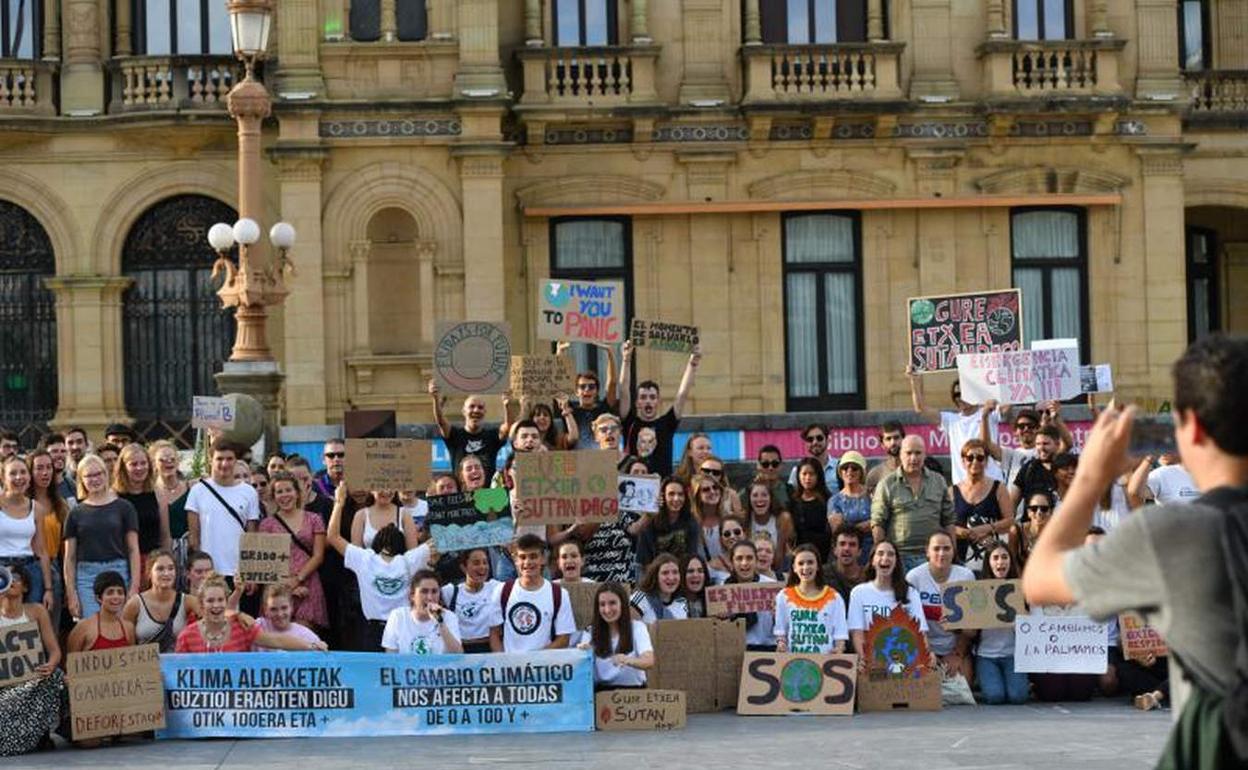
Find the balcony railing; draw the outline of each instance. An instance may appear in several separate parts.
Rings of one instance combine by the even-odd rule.
[[[751,45],[741,49],[746,69],[746,103],[901,98],[898,76],[898,61],[905,43],[893,42],[873,42],[814,45]]]
[[[54,94],[54,82],[56,71],[54,63],[31,60],[8,60],[0,60],[0,115],[31,114],[55,114],[56,108],[53,100]]]
[[[520,105],[547,105],[592,107],[654,102],[657,98],[655,87],[655,65],[659,52],[658,46],[636,45],[629,46],[530,48],[520,50],[516,55],[521,59],[524,73],[524,92]]]
[[[1125,44],[1124,39],[1103,39],[1038,41],[992,40],[979,47],[978,54],[983,62],[985,88],[989,96],[1046,96],[1116,95],[1121,92],[1118,74],[1118,57]]]
[[[137,56],[116,58],[111,62],[112,92],[110,112],[154,110],[225,110],[227,93],[243,76],[243,66],[232,56]]]
[[[1191,90],[1191,115],[1201,117],[1216,117],[1236,114],[1248,115],[1248,70],[1206,70],[1185,73],[1185,78]]]

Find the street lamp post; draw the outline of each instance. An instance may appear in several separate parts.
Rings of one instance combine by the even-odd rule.
[[[292,267],[287,255],[295,240],[295,229],[285,221],[273,225],[268,236],[278,258],[267,260],[259,223],[263,214],[261,164],[261,129],[263,120],[271,114],[272,100],[265,86],[254,78],[256,63],[265,57],[274,10],[274,0],[226,0],[235,55],[245,64],[245,78],[234,85],[227,97],[228,110],[238,125],[238,221],[233,224],[219,223],[209,228],[208,241],[219,256],[213,267],[213,278],[223,275],[223,282],[217,293],[225,307],[236,307],[236,336],[231,355],[216,379],[221,393],[235,392],[253,396],[265,410],[263,431],[266,451],[277,446],[282,377],[267,340],[268,307],[281,305],[287,293],[285,278]],[[238,244],[238,265],[230,260],[228,251]]]

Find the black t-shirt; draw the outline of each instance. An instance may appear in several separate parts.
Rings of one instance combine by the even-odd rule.
[[[623,427],[626,451],[641,458],[646,464],[650,472],[664,478],[671,475],[673,467],[673,441],[680,422],[672,407],[656,419],[648,421],[637,416],[635,408],[623,419]],[[645,427],[654,430],[656,443],[655,448],[649,455],[643,455],[637,448],[637,440],[640,433]]]
[[[1022,521],[1026,521],[1030,518],[1026,515],[1025,507],[1027,498],[1031,495],[1040,492],[1047,492],[1052,495],[1057,488],[1056,481],[1051,471],[1038,459],[1033,458],[1023,465],[1015,479],[1014,486],[1021,490],[1024,510]]]
[[[597,401],[594,406],[587,408],[577,405],[572,406],[573,415],[579,431],[579,438],[576,449],[597,449],[597,444],[591,427],[594,420],[602,414],[613,412],[604,401]]]
[[[452,470],[458,469],[460,461],[467,455],[476,455],[484,466],[487,483],[494,476],[496,457],[504,442],[499,436],[498,427],[484,427],[477,433],[470,433],[460,426],[453,426],[445,441],[451,460]]]
[[[129,552],[125,540],[127,533],[139,530],[138,515],[133,505],[124,499],[118,498],[99,506],[80,503],[70,512],[65,524],[64,539],[76,538],[76,559],[80,562],[100,562],[129,558]]]
[[[140,554],[145,555],[160,547],[161,543],[159,503],[154,492],[145,492],[136,494],[123,493],[118,496],[134,505],[137,516],[139,546]]]

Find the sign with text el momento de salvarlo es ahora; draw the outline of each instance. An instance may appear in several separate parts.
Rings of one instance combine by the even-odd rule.
[[[765,652],[746,652],[742,668],[737,713],[744,715],[812,714],[817,715],[852,715],[856,691],[857,655],[788,654]]]
[[[615,522],[618,517],[618,491],[617,454],[611,450],[590,450],[517,453],[514,466],[517,504],[513,513],[518,525],[533,524],[567,526],[578,524]]]
[[[521,654],[435,655],[430,656],[300,652],[274,654],[234,653],[207,655],[164,654],[160,660],[166,695],[166,728],[157,735],[163,738],[241,737],[245,738],[459,734],[590,731],[594,728],[593,662],[590,650],[548,650]]]
[[[941,690],[940,675],[930,665],[931,656],[925,637],[918,624],[902,606],[897,606],[887,615],[876,615],[865,634],[863,655],[867,658],[865,670],[859,672],[857,698],[859,712],[904,710],[934,711],[941,709]]]
[[[700,335],[698,327],[634,318],[631,323],[629,336],[635,347],[684,354],[691,354],[695,346],[699,345]]]
[[[1021,289],[1009,289],[959,294],[916,297],[908,299],[910,364],[919,372],[934,372],[956,369],[958,354],[1015,351],[1023,350],[1022,308]]]
[[[613,344],[622,343],[628,330],[624,327],[625,309],[625,296],[622,282],[597,282],[554,279],[540,281],[537,319],[537,338],[547,340]]]

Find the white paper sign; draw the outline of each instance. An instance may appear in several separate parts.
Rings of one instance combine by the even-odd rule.
[[[956,357],[962,398],[969,403],[981,404],[991,399],[1001,403],[1013,404],[1032,403],[1048,400],[1067,400],[1081,393],[1079,357],[1077,348],[989,353],[961,354]]]
[[[1067,348],[1074,348],[1078,351],[1079,341],[1075,338],[1059,338],[1057,339],[1033,340],[1030,347],[1033,350],[1049,350]]]
[[[1108,639],[1108,627],[1085,616],[1051,616],[1034,614],[1015,618],[1015,633],[1014,670],[1025,673],[1072,673],[1103,674],[1107,671]]]
[[[221,397],[193,396],[192,427],[199,429],[209,429],[228,430],[233,428],[236,415],[236,408],[232,397]]]
[[[618,479],[619,493],[619,509],[640,513],[657,513],[659,509],[659,495],[660,477],[656,475],[620,475]]]
[[[1113,392],[1112,370],[1109,364],[1092,365],[1080,367],[1081,392],[1086,393],[1108,393]]]

